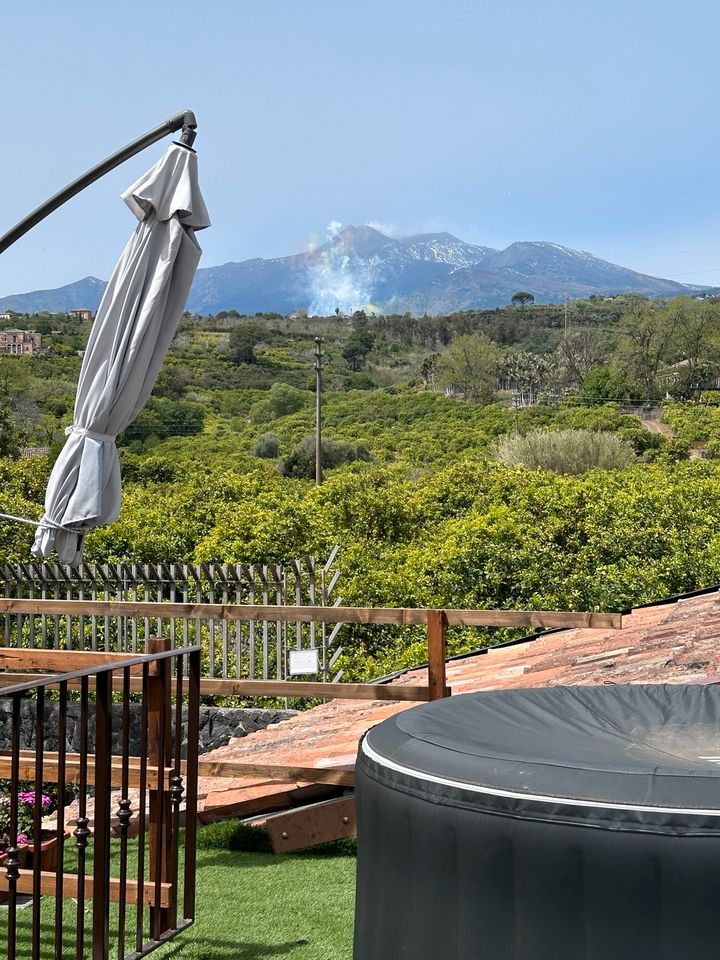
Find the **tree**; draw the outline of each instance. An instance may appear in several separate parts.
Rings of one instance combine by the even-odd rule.
[[[535,298],[533,294],[527,291],[518,291],[512,295],[511,302],[514,305],[518,305],[523,306],[534,303]]]
[[[494,398],[502,357],[502,351],[485,334],[470,334],[455,338],[447,350],[438,358],[436,382],[450,395],[458,393],[463,399],[471,399],[482,402],[489,402]]]
[[[364,365],[367,355],[373,348],[375,341],[373,334],[361,329],[355,330],[349,337],[342,354],[343,358],[350,364],[352,372],[361,369]]]
[[[706,382],[715,378],[720,368],[720,311],[717,303],[705,300],[697,301],[687,297],[677,297],[668,306],[668,315],[672,318],[674,331],[673,353],[676,362],[672,371],[672,391],[674,395],[689,397],[696,393]]]
[[[228,353],[231,360],[236,364],[245,363],[251,364],[257,362],[255,351],[256,346],[264,340],[265,332],[261,326],[255,323],[241,323],[232,329],[229,336]]]
[[[36,332],[44,336],[50,335],[52,331],[52,326],[49,320],[44,317],[42,317],[33,323],[33,327]]]
[[[599,365],[604,357],[603,342],[595,329],[584,327],[580,327],[576,329],[567,330],[563,335],[557,347],[557,357],[561,378],[565,386],[574,389],[579,388],[583,383],[588,373]]]
[[[433,354],[424,358],[420,367],[420,374],[425,384],[432,385],[434,382],[439,354]]]
[[[16,456],[18,452],[18,448],[23,438],[19,434],[15,427],[10,409],[3,404],[0,407],[0,457],[11,456]]]
[[[644,298],[632,297],[621,316],[617,329],[614,360],[617,367],[634,384],[635,393],[651,400],[657,400],[663,391],[658,380],[659,369],[670,359],[674,333],[678,320],[677,315],[662,305],[651,302]]]

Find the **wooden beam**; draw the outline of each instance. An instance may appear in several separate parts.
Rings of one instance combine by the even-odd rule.
[[[427,686],[414,686],[398,684],[362,684],[318,682],[259,680],[203,679],[201,683],[201,694],[210,696],[267,697],[299,697],[325,699],[339,698],[384,701],[394,700],[427,702],[430,698]]]
[[[262,605],[155,603],[124,601],[94,601],[0,598],[0,613],[39,615],[44,614],[229,620],[410,625],[426,625],[428,608],[386,608]],[[558,627],[604,629],[621,629],[622,614],[563,611],[508,610],[445,610],[448,625],[551,628]]]
[[[204,761],[200,760],[198,764],[198,775],[202,777],[246,778],[263,779],[278,782],[302,782],[328,784],[342,786],[354,786],[355,780],[354,770],[344,770],[336,768],[324,768],[229,761],[225,762]]]
[[[318,783],[353,787],[355,780],[354,771],[346,769],[246,762],[240,761],[201,761],[198,765],[198,775],[203,777],[242,778],[265,779],[269,781]],[[20,754],[19,773],[20,779],[31,780],[35,778],[35,751],[23,750]],[[58,753],[46,751],[43,755],[43,778],[49,782],[57,782],[58,772]],[[78,784],[80,779],[80,755],[68,753],[66,757],[66,780],[68,784]],[[130,756],[128,764],[129,787],[140,786],[140,758]],[[112,757],[112,787],[122,787],[122,757]],[[9,778],[11,773],[11,754],[7,751],[0,751],[0,778]],[[158,769],[156,764],[148,763],[146,768],[148,782],[154,785],[158,783]],[[87,761],[89,782],[93,781],[94,767],[94,758],[90,755]],[[166,786],[173,771],[173,767],[166,767]],[[186,762],[181,762],[181,774],[186,774]]]
[[[0,668],[12,670],[19,667],[25,670],[39,670],[61,672],[68,672],[101,666],[134,658],[133,654],[106,652],[92,652],[30,648],[2,647],[0,651]],[[138,665],[131,668],[131,673],[137,675],[142,673],[143,665]]]
[[[41,871],[40,878],[41,892],[42,896],[54,896],[56,892],[56,873],[51,871]],[[77,899],[79,885],[77,874],[63,874],[63,898]],[[33,894],[33,870],[21,869],[16,888],[17,893],[26,894]],[[138,885],[136,881],[127,880],[125,884],[127,904],[135,904],[137,897]],[[143,890],[144,903],[149,906],[155,905],[155,883],[145,883]],[[110,900],[117,903],[120,899],[121,887],[119,879],[110,878]],[[167,907],[170,900],[170,883],[163,883],[160,888],[161,906]],[[86,902],[93,899],[93,882],[91,877],[86,876],[84,886]],[[9,891],[10,887],[4,868],[0,873],[0,891],[5,892]]]
[[[24,750],[20,751],[19,774],[21,780],[35,780],[35,751]],[[59,773],[57,752],[43,752],[43,780],[50,782],[57,782]],[[67,784],[79,784],[80,780],[81,760],[80,755],[67,753],[66,757],[65,772]],[[129,786],[137,788],[140,784],[140,758],[130,758],[129,767]],[[112,757],[112,787],[122,787],[122,758]],[[11,778],[11,754],[7,751],[0,751],[0,778]],[[94,783],[94,756],[89,755],[87,759],[87,775],[90,783]],[[147,775],[155,784],[158,779],[158,767],[148,762]],[[165,769],[165,784],[169,783],[170,768]]]
[[[63,679],[63,674],[37,672],[39,673],[19,672],[0,672],[0,687],[30,682],[41,683],[47,686],[57,686]],[[143,693],[142,676],[131,676],[130,689],[132,693]],[[123,691],[123,678],[121,674],[116,672],[113,676],[113,690]],[[81,681],[67,681],[68,690],[81,690]],[[87,679],[91,690],[95,685],[95,676],[90,675]],[[153,675],[155,666],[151,664],[148,674]]]
[[[265,820],[264,826],[270,836],[274,852],[289,852],[332,840],[354,836],[356,832],[355,797],[343,797],[271,816]]]
[[[353,699],[410,701],[427,702],[430,698],[427,686],[392,684],[362,684],[289,681],[265,681],[203,678],[200,693],[205,696],[220,697],[234,696],[241,697],[306,697],[316,699]],[[54,685],[60,682],[60,677],[48,674],[16,673],[0,674],[0,687],[33,681]],[[132,693],[142,693],[142,678],[131,678],[130,688]],[[113,689],[122,690],[122,676],[114,676]],[[68,690],[80,689],[80,682],[69,681]],[[92,690],[94,679],[90,677],[89,682]]]
[[[546,629],[563,628],[572,629],[576,628],[614,630],[623,628],[623,615],[618,613],[600,613],[565,611],[499,610],[468,610],[446,609],[443,611],[449,626],[495,626]]]

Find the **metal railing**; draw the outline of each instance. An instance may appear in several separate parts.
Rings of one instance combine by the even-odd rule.
[[[74,957],[106,960],[111,955],[128,960],[143,957],[190,925],[195,917],[195,869],[200,661],[200,647],[170,650],[164,641],[155,641],[144,656],[128,657],[122,654],[17,650],[9,665],[0,650],[0,665],[12,669],[64,671],[25,680],[0,690],[0,700],[13,721],[10,749],[0,752],[0,776],[7,782],[7,845],[0,868],[0,893],[6,900],[7,960]],[[56,850],[53,864],[44,863],[43,830],[49,829],[41,798],[48,783],[57,784],[57,808],[50,832]],[[139,757],[130,757],[131,699],[138,684],[142,694]],[[31,797],[32,823],[30,842],[22,834],[21,808]],[[70,707],[79,730],[78,752],[68,750]],[[34,704],[31,728],[32,749],[23,750],[28,703]],[[179,842],[183,799],[186,826],[183,858]],[[50,730],[46,719],[53,703],[57,714],[57,729]],[[120,730],[120,748],[113,757],[111,732]],[[19,909],[23,897],[32,897],[31,911]]]

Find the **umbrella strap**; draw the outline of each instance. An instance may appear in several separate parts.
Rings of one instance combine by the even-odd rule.
[[[38,527],[48,527],[80,536],[84,535],[88,531],[83,528],[70,527],[66,525],[60,524],[47,518],[38,521],[13,515],[11,515],[0,512],[0,519],[6,519]]]
[[[114,435],[106,434],[94,431],[73,425],[66,427],[64,432],[68,436],[73,433],[101,442],[107,441],[110,442],[115,442],[116,436]]]

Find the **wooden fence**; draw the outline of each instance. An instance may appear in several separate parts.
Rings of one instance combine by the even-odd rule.
[[[258,623],[275,622],[279,631],[283,625],[313,624],[317,626],[343,624],[425,626],[427,634],[428,687],[379,684],[357,684],[284,679],[280,673],[275,678],[239,678],[203,676],[202,694],[216,696],[261,697],[301,697],[424,700],[445,696],[446,630],[448,626],[486,626],[545,629],[563,627],[575,628],[618,629],[622,627],[622,614],[546,611],[428,609],[424,608],[377,608],[267,605],[159,603],[0,598],[0,614],[26,624],[17,631],[24,634],[29,620],[54,617],[69,623],[68,634],[73,633],[73,623],[82,618],[108,622],[112,633],[113,625],[144,619],[157,626],[157,636],[167,636],[166,625],[209,621],[221,628],[224,623],[245,624],[249,634]],[[32,663],[32,648],[25,647],[16,651],[17,658],[26,663]],[[9,647],[2,652],[7,663],[13,654]],[[62,661],[65,651],[57,651],[58,661]]]
[[[142,653],[149,636],[168,635],[173,648],[196,643],[205,649],[204,672],[210,677],[242,679],[286,679],[291,650],[317,650],[317,680],[333,679],[334,666],[342,651],[338,641],[342,623],[296,622],[292,627],[272,616],[249,621],[216,618],[210,615],[168,617],[160,603],[202,606],[249,604],[259,606],[310,605],[324,607],[341,602],[336,590],[340,575],[334,567],[340,549],[336,546],[324,564],[309,555],[284,566],[237,564],[117,564],[68,566],[30,563],[0,566],[0,596],[14,599],[145,604],[146,614],[117,617],[81,611],[73,618],[52,612],[43,604],[34,616],[0,615],[0,646]]]

